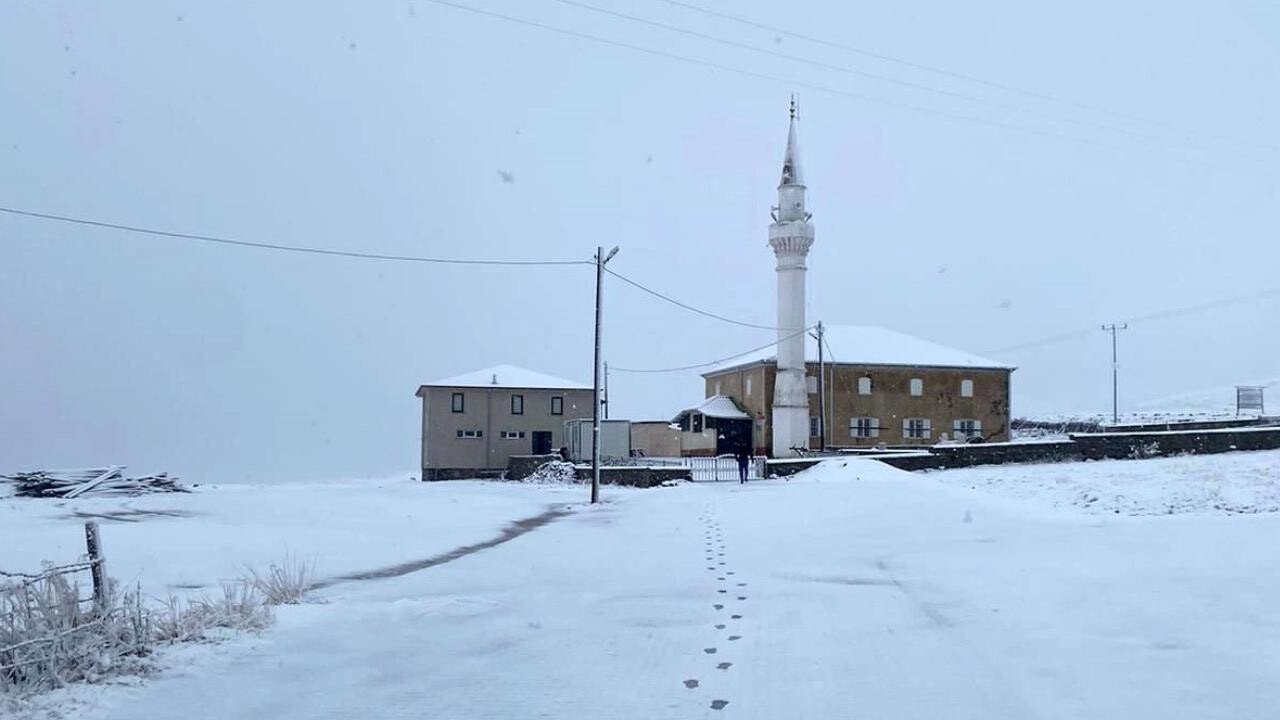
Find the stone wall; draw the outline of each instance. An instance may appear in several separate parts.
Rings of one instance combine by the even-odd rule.
[[[648,488],[658,486],[668,481],[687,480],[691,477],[688,467],[611,466],[601,468],[601,484]],[[591,466],[578,465],[576,469],[578,479],[590,482],[592,473]]]
[[[1120,459],[1187,454],[1210,454],[1242,450],[1260,450],[1280,448],[1280,427],[1263,428],[1237,428],[1229,430],[1215,430],[1127,433],[1074,434],[1070,436],[1080,449],[1081,455],[1086,459]]]

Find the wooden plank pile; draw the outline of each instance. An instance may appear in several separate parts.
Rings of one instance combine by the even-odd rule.
[[[110,467],[60,470],[42,470],[18,473],[0,477],[13,482],[16,496],[29,497],[54,497],[68,499],[84,496],[129,496],[165,492],[189,492],[177,480],[164,473],[127,478],[123,473],[125,466],[108,466]]]

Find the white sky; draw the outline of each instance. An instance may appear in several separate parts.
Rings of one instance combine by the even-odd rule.
[[[426,3],[101,3],[26,1],[0,5],[0,205],[249,240],[379,252],[460,257],[589,258],[597,244],[622,246],[613,268],[711,312],[773,324],[773,259],[765,241],[785,137],[787,94],[801,92],[801,150],[818,237],[810,258],[810,318],[833,324],[878,324],[978,353],[1172,308],[1280,286],[1277,189],[1280,161],[1280,7],[1271,2],[852,3],[695,0],[737,15],[902,58],[1201,131],[1203,135],[1011,94],[699,15],[658,0],[584,0],[594,4],[832,65],[990,99],[985,105],[711,43],[545,0],[456,2],[793,81],[763,81]],[[504,362],[590,381],[592,272],[589,267],[530,269],[459,268],[347,260],[208,246],[0,215],[0,469],[120,462],[201,480],[276,480],[386,472],[416,465],[419,382]],[[1134,325],[1122,335],[1122,403],[1280,375],[1280,300],[1275,297]],[[606,358],[619,367],[677,366],[710,360],[769,341],[771,334],[703,319],[612,281],[606,286]],[[1109,408],[1109,340],[1100,330],[1032,349],[990,354],[1016,364],[1014,407],[1021,414]],[[613,416],[666,417],[702,398],[701,379],[690,374],[612,377]],[[1023,133],[804,88],[808,84],[1034,129]]]

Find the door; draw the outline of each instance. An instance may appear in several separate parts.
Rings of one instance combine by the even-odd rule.
[[[552,451],[552,431],[532,431],[532,454],[539,455],[550,454]]]

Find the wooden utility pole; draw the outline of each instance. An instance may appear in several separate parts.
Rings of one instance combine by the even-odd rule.
[[[590,502],[594,504],[599,501],[601,417],[601,390],[602,368],[601,362],[602,306],[602,283],[605,264],[620,250],[616,245],[605,257],[602,247],[598,246],[595,260],[597,264],[594,345],[593,380],[593,434],[592,457],[592,481]]]
[[[820,320],[816,326],[816,338],[818,346],[818,376],[819,414],[818,426],[819,432],[819,451],[826,451],[826,438],[827,432],[826,428],[825,393],[825,382],[823,324]]]
[[[1112,341],[1113,391],[1113,425],[1118,424],[1118,365],[1117,342],[1117,331],[1127,329],[1127,323],[1116,324],[1114,323],[1110,325],[1103,325],[1101,330],[1110,332]]]
[[[98,525],[95,521],[85,523],[86,544],[93,586],[93,595],[95,611],[101,613],[106,611],[108,597],[108,589]]]

